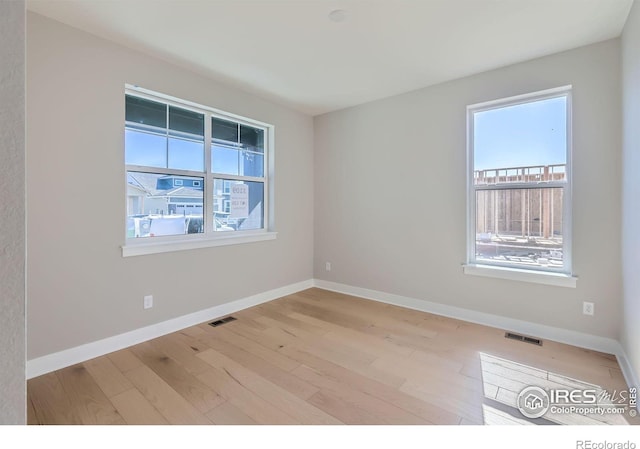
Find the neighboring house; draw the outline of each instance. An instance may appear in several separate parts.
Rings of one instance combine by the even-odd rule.
[[[128,183],[127,202],[129,215],[203,215],[203,184],[201,180],[170,175],[159,175],[144,173],[128,172]]]
[[[203,216],[203,184],[202,180],[182,176],[153,174],[137,172],[128,172],[127,199],[127,216],[168,215]],[[221,180],[221,188],[216,187],[214,194],[214,213],[217,219],[216,228],[223,230],[229,230],[233,229],[242,230],[258,229],[262,227],[262,219],[263,215],[262,204],[264,194],[261,183],[252,183],[249,198],[249,217],[244,219],[237,219],[229,218],[231,199],[231,185],[233,181]]]
[[[145,199],[148,193],[145,189],[139,186],[129,182],[127,186],[127,215],[130,216],[143,213],[140,211],[144,210]]]

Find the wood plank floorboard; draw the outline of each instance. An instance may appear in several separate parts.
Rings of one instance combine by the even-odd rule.
[[[301,421],[295,417],[287,414],[246,387],[228,371],[222,368],[213,367],[208,371],[198,376],[200,380],[215,390],[229,402],[259,424],[270,424],[274,425],[283,424],[301,424]]]
[[[244,350],[241,346],[237,346],[220,339],[212,337],[207,337],[206,341],[210,347],[232,359],[263,378],[303,399],[307,399],[318,391],[318,388],[306,382],[288,371],[282,369],[273,364],[269,361],[254,355]],[[275,355],[282,357],[281,355],[273,351],[270,351]],[[300,365],[294,362],[292,369]]]
[[[238,408],[229,402],[225,401],[224,403],[210,411],[207,416],[214,424],[223,425],[250,425],[257,424],[257,422],[243,412]]]
[[[80,419],[81,423],[90,425],[101,424],[125,424],[124,420],[100,388],[95,380],[83,364],[79,364],[62,369],[56,372],[56,374],[68,397],[76,414]]]
[[[159,349],[162,345],[153,345],[150,343],[142,343],[131,348],[144,364],[152,370],[171,388],[203,414],[221,404],[224,400],[221,396],[204,384],[191,374],[182,366]]]
[[[149,366],[144,365],[126,372],[125,375],[149,402],[171,424],[211,424],[211,422],[201,413],[184,397],[175,390],[159,376]]]
[[[133,386],[113,363],[108,357],[100,357],[83,363],[84,366],[88,371],[107,397],[111,397],[131,389]]]
[[[220,367],[240,384],[277,408],[290,416],[294,416],[303,424],[342,424],[338,420],[318,409],[289,391],[276,385],[257,373],[245,367],[225,355],[211,349],[200,354],[199,357],[214,367]]]
[[[537,346],[505,339],[503,330],[314,288],[234,313],[235,320],[214,328],[204,323],[29,380],[27,387],[27,419],[29,424],[214,424],[225,425],[288,424],[449,424],[470,425],[595,424],[640,424],[640,420],[627,415],[606,416],[570,414],[543,420],[528,420],[515,407],[517,395],[524,386],[535,385],[550,388],[594,388],[610,391],[627,389],[616,356],[550,341]]]
[[[111,353],[106,356],[122,373],[126,373],[126,372],[139,367],[144,364],[127,348]]]
[[[396,386],[396,381],[391,385],[384,383],[360,373],[355,372],[349,369],[295,348],[283,348],[284,353],[302,362],[302,366],[311,368],[326,378],[345,385],[349,388],[380,399],[389,403],[397,405],[409,412],[421,417],[430,422],[438,424],[454,424],[459,421],[459,417],[449,413],[442,409],[423,402],[413,397],[400,392]]]
[[[72,405],[70,398],[64,390],[55,372],[37,377],[28,381],[28,399],[33,409],[32,414],[34,414],[38,424],[81,424],[81,420],[75,412]]]
[[[164,425],[169,423],[160,413],[142,394],[137,388],[131,389],[116,395],[110,398],[116,409],[124,419],[127,424],[134,425]]]
[[[299,363],[282,355],[274,349],[269,348],[261,343],[246,337],[237,332],[238,323],[233,322],[227,327],[223,327],[216,330],[215,334],[208,334],[202,337],[204,342],[215,348],[211,342],[225,342],[239,348],[266,362],[271,364],[285,371],[290,371],[298,367]]]

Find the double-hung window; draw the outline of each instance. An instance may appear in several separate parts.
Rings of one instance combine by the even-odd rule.
[[[512,269],[511,271],[571,276],[571,93],[570,86],[546,91],[468,106],[468,266],[475,267]]]
[[[125,150],[127,213],[125,256],[253,241],[274,238],[275,234],[268,231],[269,215],[269,163],[273,140],[273,126],[203,106],[137,88],[127,87],[125,94]]]

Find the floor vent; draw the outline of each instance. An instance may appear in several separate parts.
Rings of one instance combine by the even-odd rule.
[[[509,332],[505,332],[505,338],[524,342],[540,346],[542,346],[542,340],[533,337],[525,336]]]
[[[216,327],[226,323],[233,321],[237,320],[236,319],[235,317],[229,316],[230,317],[226,317],[219,320],[214,321],[208,324],[211,325],[209,326]]]

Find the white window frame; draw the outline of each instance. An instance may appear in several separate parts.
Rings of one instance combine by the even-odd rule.
[[[127,84],[123,97],[129,95],[204,114],[204,172],[124,164],[125,187],[127,183],[127,172],[132,171],[147,173],[186,176],[203,178],[203,213],[205,228],[204,233],[141,238],[127,238],[126,231],[127,209],[125,209],[124,243],[121,248],[123,257],[160,253],[210,247],[255,242],[275,239],[277,235],[274,229],[273,196],[275,127],[269,124],[146,89]],[[241,176],[213,173],[211,163],[212,151],[211,118],[217,118],[264,130],[264,177]],[[215,179],[225,180],[252,181],[263,183],[263,228],[255,230],[215,231],[213,213],[214,192],[213,188]]]
[[[467,106],[467,259],[463,269],[464,273],[474,275],[568,287],[576,287],[576,278],[572,273],[572,124],[572,85],[479,103]],[[560,97],[566,97],[566,181],[547,181],[537,188],[526,182],[519,183],[513,182],[500,184],[476,186],[474,180],[474,114],[480,112]],[[512,264],[480,260],[476,260],[476,192],[480,190],[495,190],[521,188],[534,189],[551,187],[563,188],[563,266],[561,270],[548,267],[525,267]]]

